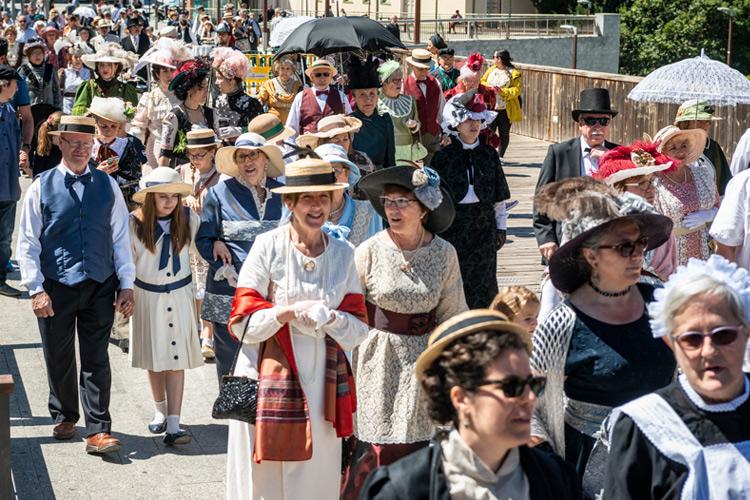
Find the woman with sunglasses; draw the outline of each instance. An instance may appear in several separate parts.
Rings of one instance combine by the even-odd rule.
[[[667,156],[659,152],[655,143],[647,142],[638,142],[627,146],[619,146],[608,151],[600,160],[598,170],[591,175],[595,179],[600,180],[613,187],[620,193],[628,192],[643,198],[652,206],[655,202],[656,197],[655,174],[673,171],[675,163]],[[677,266],[677,259],[676,240],[671,234],[667,242],[652,251],[646,253],[644,260],[645,279],[657,279],[661,282],[665,281],[674,271]]]
[[[649,308],[654,336],[662,338],[671,348],[681,372],[677,380],[665,388],[637,399],[619,408],[613,413],[608,464],[603,497],[616,500],[678,498],[750,498],[750,381],[743,371],[743,358],[747,372],[748,328],[750,324],[750,278],[747,271],[715,254],[706,261],[691,259],[686,266],[681,266],[658,293]]]
[[[527,446],[530,435],[530,421],[537,398],[545,391],[545,376],[533,376],[529,363],[531,348],[529,336],[523,329],[498,312],[485,309],[479,309],[460,314],[437,327],[430,337],[427,347],[416,362],[416,377],[420,382],[426,398],[429,415],[436,424],[449,427],[437,435],[430,446],[373,473],[368,480],[361,498],[371,500],[401,499],[426,500],[442,498],[503,499],[581,499],[580,483],[572,466],[558,457]]]
[[[669,218],[659,214],[640,197],[627,193],[618,193],[610,187],[589,177],[579,177],[549,184],[538,193],[535,201],[540,213],[562,224],[563,245],[552,256],[549,266],[552,285],[568,296],[540,322],[533,337],[534,348],[531,365],[535,372],[548,376],[547,389],[539,401],[532,425],[532,435],[535,443],[545,442],[558,454],[576,466],[579,476],[583,477],[595,442],[594,436],[611,409],[670,384],[675,370],[674,360],[666,344],[653,339],[646,306],[653,299],[654,287],[640,282],[644,253],[663,244],[671,234],[672,224]],[[589,473],[601,472],[602,465],[598,462],[591,465]]]
[[[433,169],[403,165],[380,170],[363,178],[358,184],[377,212],[388,222],[389,228],[372,237],[357,248],[355,258],[367,305],[370,330],[368,337],[352,354],[359,408],[364,409],[357,413],[356,443],[344,495],[345,498],[356,499],[367,474],[376,467],[388,464],[427,445],[435,427],[422,403],[419,385],[414,376],[414,363],[427,345],[428,336],[439,323],[467,309],[458,261],[454,248],[438,235],[453,223],[454,209],[449,193],[440,186],[440,178]]]

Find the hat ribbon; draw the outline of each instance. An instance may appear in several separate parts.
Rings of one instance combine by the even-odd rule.
[[[243,139],[235,142],[234,146],[237,147],[261,147],[265,145],[262,143],[257,143],[251,140],[247,139]]]
[[[205,144],[210,145],[215,144],[216,140],[215,136],[206,136],[208,137],[195,138],[191,138],[187,139],[187,144],[190,145],[194,145]]]
[[[85,124],[65,123],[61,123],[59,128],[59,132],[78,133],[95,134],[96,130],[94,126]]]
[[[145,185],[146,188],[154,187],[160,185],[169,184],[173,182],[169,181],[149,181],[151,182],[146,182]]]
[[[287,176],[286,181],[286,185],[291,187],[298,186],[326,185],[335,183],[335,176],[334,172],[326,172],[328,173]]]
[[[412,61],[416,63],[427,64],[428,64],[433,60],[430,58],[421,58],[411,57]]]
[[[278,134],[284,130],[284,125],[280,122],[272,127],[258,134],[267,139],[268,139]]]
[[[445,330],[428,345],[433,345],[443,339],[459,331],[482,323],[491,322],[495,322],[500,319],[494,315],[480,315],[482,316],[471,317],[456,323]]]

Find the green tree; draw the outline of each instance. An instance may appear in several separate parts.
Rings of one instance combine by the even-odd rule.
[[[703,48],[707,56],[720,61],[726,60],[728,18],[717,7],[731,7],[735,15],[734,23],[732,67],[746,74],[750,72],[750,44],[745,42],[750,39],[750,0],[692,0],[688,2],[676,2],[672,0],[634,0],[628,6],[621,8],[621,30],[620,71],[627,74],[644,75],[661,66],[699,55]]]

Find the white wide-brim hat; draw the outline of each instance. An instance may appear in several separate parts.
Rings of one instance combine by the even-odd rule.
[[[88,114],[113,122],[120,123],[125,123],[129,121],[125,113],[125,101],[117,97],[103,98],[105,97],[94,96],[89,107]]]
[[[216,164],[218,172],[234,177],[240,176],[240,170],[234,159],[235,152],[239,149],[256,150],[260,150],[267,156],[269,161],[267,169],[266,176],[273,178],[282,176],[284,172],[284,160],[280,149],[275,145],[268,144],[265,138],[255,133],[248,132],[241,135],[237,138],[233,146],[223,147],[217,151],[216,160]]]
[[[193,186],[183,181],[181,175],[174,169],[167,167],[157,167],[140,181],[140,190],[133,195],[133,201],[142,204],[145,200],[147,193],[163,193],[178,194],[185,196],[192,194]]]

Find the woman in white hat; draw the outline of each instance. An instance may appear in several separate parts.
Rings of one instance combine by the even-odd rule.
[[[270,190],[282,185],[273,179],[283,175],[284,163],[280,149],[274,145],[267,145],[264,138],[254,133],[247,133],[239,136],[234,146],[221,148],[216,157],[217,170],[227,177],[207,190],[201,209],[201,226],[196,239],[196,245],[201,256],[208,262],[210,267],[206,281],[206,291],[200,317],[213,323],[217,374],[219,378],[228,373],[237,344],[226,329],[236,285],[237,274],[257,236],[277,226],[282,217],[282,204],[280,196],[273,194]]]
[[[356,408],[351,368],[345,354],[367,338],[365,303],[354,262],[354,251],[351,245],[326,235],[322,228],[331,210],[331,192],[348,186],[337,181],[330,163],[317,159],[303,159],[287,165],[285,172],[287,186],[274,188],[292,214],[290,222],[258,237],[241,269],[229,324],[232,334],[243,340],[235,374],[259,380],[259,394],[255,425],[233,420],[229,424],[226,498],[238,499],[294,499],[327,500],[339,498],[342,440],[353,432],[353,412]],[[284,418],[278,418],[279,410],[283,410]]]
[[[161,150],[162,138],[162,128],[164,119],[174,107],[178,105],[180,101],[169,88],[172,77],[172,73],[181,62],[191,58],[190,51],[183,43],[167,38],[163,38],[142,57],[139,64],[150,65],[152,89],[142,95],[138,103],[135,115],[131,123],[130,133],[140,139],[146,146],[147,165],[144,165],[144,175],[157,166]]]
[[[143,179],[140,190],[134,196],[134,200],[142,205],[130,215],[129,226],[136,273],[134,295],[137,305],[131,320],[130,355],[132,366],[147,370],[155,408],[155,415],[147,429],[154,434],[166,433],[163,439],[166,445],[190,443],[191,436],[179,426],[184,384],[184,370],[198,367],[203,364],[198,342],[189,251],[199,224],[198,216],[182,206],[182,198],[190,194],[191,186],[183,181],[176,171],[165,167],[156,169]]]
[[[86,54],[92,54],[93,50],[86,43],[78,42],[67,49],[67,67],[61,68],[58,72],[58,77],[62,95],[63,106],[62,111],[66,114],[71,114],[74,102],[76,92],[80,85],[90,79],[92,75],[91,70],[83,66],[82,56]]]
[[[710,224],[717,212],[720,200],[717,188],[713,166],[700,159],[706,144],[708,134],[702,129],[681,130],[671,125],[658,131],[653,140],[659,144],[658,150],[677,161],[675,169],[657,174],[655,206],[659,212],[671,218],[674,225],[673,233],[676,237],[678,264],[685,265],[690,258],[707,259],[710,253],[708,244]]]
[[[141,176],[141,166],[146,162],[145,147],[139,139],[131,135],[125,134],[124,127],[136,110],[128,103],[119,98],[106,98],[95,96],[91,103],[88,115],[95,117],[97,132],[92,150],[91,157],[98,169],[102,170],[109,174],[116,179],[127,201],[130,203]]]
[[[224,47],[220,47],[213,50],[211,54],[213,59],[212,66],[215,72],[215,81],[219,94],[213,105],[218,127],[219,138],[229,143],[233,142],[246,128],[252,119],[263,113],[263,107],[259,101],[244,91],[244,80],[249,70],[249,63],[247,57],[240,51]]]
[[[43,104],[47,104],[55,109],[62,109],[62,103],[60,89],[56,71],[53,65],[46,61],[45,54],[47,49],[46,42],[40,39],[32,39],[25,44],[23,49],[24,55],[28,58],[28,62],[23,63],[18,70],[19,76],[25,80],[28,84],[29,96],[31,100],[31,105]]]
[[[117,80],[118,75],[133,66],[137,60],[137,55],[125,51],[116,43],[108,42],[101,44],[95,54],[86,54],[82,56],[83,63],[95,72],[96,77],[81,84],[77,90],[72,111],[73,115],[85,115],[88,111],[90,104],[95,96],[106,97],[117,97],[129,102],[135,107],[138,102],[138,96],[136,88],[131,84]]]
[[[190,162],[176,168],[184,180],[192,186],[192,192],[183,199],[183,203],[193,211],[197,216],[201,215],[203,203],[209,188],[217,184],[220,179],[220,175],[215,166],[215,159],[216,153],[221,144],[217,139],[213,130],[209,129],[198,129],[187,133],[186,155]],[[199,316],[201,311],[206,288],[206,281],[208,270],[208,263],[195,251],[191,251],[191,267],[193,272],[196,306]],[[213,328],[210,321],[202,320],[202,352],[205,359],[214,359],[213,342]]]
[[[328,234],[348,241],[355,247],[383,229],[382,219],[375,211],[369,202],[362,200],[354,200],[347,189],[331,191],[331,212],[323,229]],[[329,143],[317,147],[314,152],[322,159],[330,163],[334,170],[337,182],[355,186],[361,177],[360,169],[349,160],[345,151],[341,145]]]

